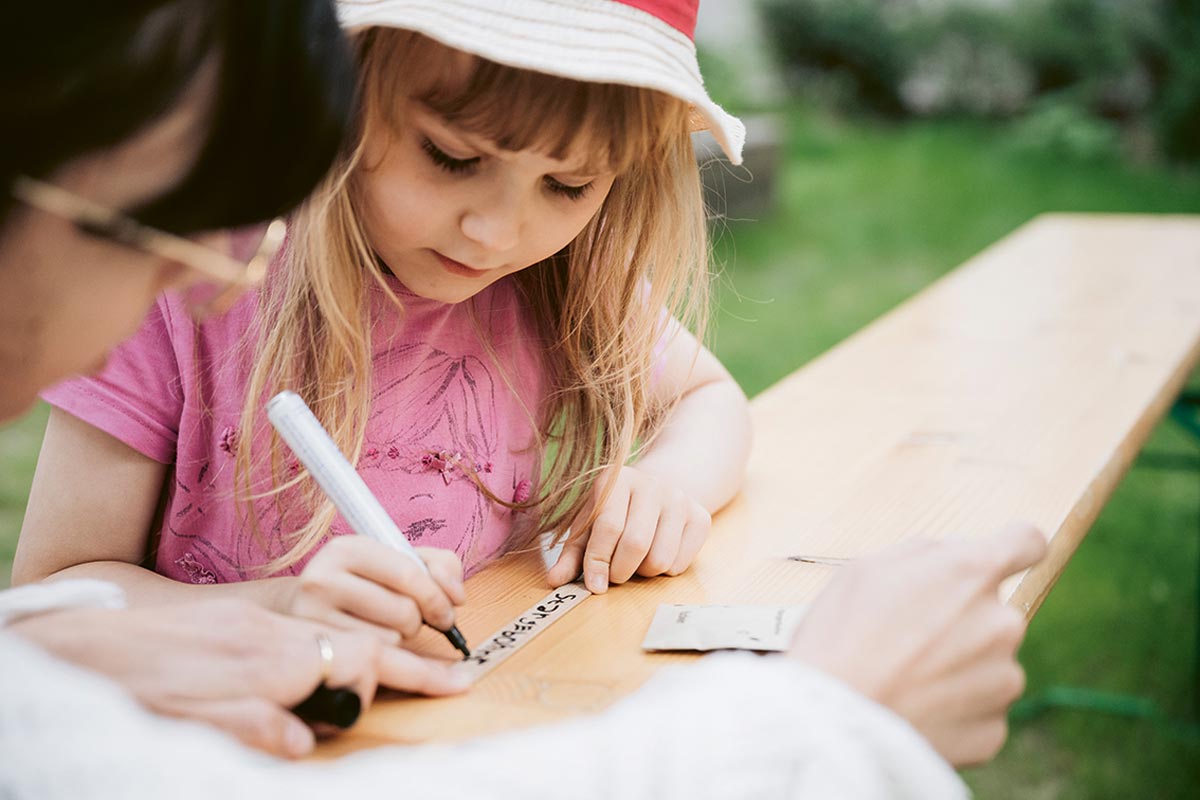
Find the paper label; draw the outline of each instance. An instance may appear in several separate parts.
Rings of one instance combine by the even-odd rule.
[[[808,606],[745,606],[669,605],[659,605],[642,645],[643,649],[652,651],[673,650],[706,651],[724,649],[763,651],[783,651],[789,648],[795,629]]]

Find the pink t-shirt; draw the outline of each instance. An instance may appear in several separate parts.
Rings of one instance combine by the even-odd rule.
[[[455,550],[470,573],[503,552],[516,524],[530,524],[529,512],[513,511],[488,499],[452,461],[470,463],[495,496],[521,501],[534,494],[540,470],[533,425],[546,387],[541,343],[520,293],[504,278],[473,298],[477,326],[467,303],[445,304],[420,298],[389,277],[406,310],[401,316],[377,285],[369,289],[374,318],[372,400],[359,472],[412,544]],[[135,336],[115,351],[100,376],[71,380],[45,392],[45,400],[113,436],[149,458],[175,466],[156,552],[155,571],[180,581],[204,584],[265,577],[259,567],[287,550],[286,535],[307,521],[304,515],[281,520],[273,501],[255,501],[260,536],[245,521],[244,504],[234,501],[234,472],[238,423],[246,392],[257,298],[247,294],[225,315],[194,325],[179,298],[167,295],[157,303]],[[334,536],[351,532],[339,515],[331,528]],[[307,558],[282,574],[298,574]],[[495,357],[486,349],[479,333],[489,338]]]

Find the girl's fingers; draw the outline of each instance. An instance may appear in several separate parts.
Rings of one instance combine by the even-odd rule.
[[[626,525],[626,520],[629,512],[630,496],[628,488],[618,483],[591,528],[588,538],[583,560],[583,569],[585,584],[590,591],[596,594],[602,594],[607,590],[610,580],[611,565],[619,542]]]
[[[588,540],[583,524],[587,514],[586,509],[570,525],[568,539],[564,544],[557,560],[547,573],[547,579],[551,586],[558,587],[576,580],[581,571],[585,550]]]
[[[404,638],[413,638],[418,634],[423,623],[420,609],[412,598],[393,592],[378,584],[354,575],[342,575],[336,577],[327,584],[325,596],[337,609],[368,623],[397,632]]]
[[[346,565],[347,571],[381,585],[397,595],[411,598],[420,609],[420,616],[424,621],[441,630],[448,630],[455,622],[454,605],[444,588],[412,558],[372,541],[355,537],[371,547],[360,549]]]
[[[650,552],[663,508],[661,500],[655,491],[635,491],[631,494],[624,526],[610,565],[609,582],[615,584],[623,583],[629,580]]]
[[[642,488],[630,488],[628,477],[618,481],[590,529],[571,535],[555,563],[546,574],[552,586],[560,586],[576,579],[581,569],[588,589],[594,593],[603,593],[610,584],[619,584],[629,580],[635,573],[647,577],[663,574],[679,574],[687,569],[706,539],[712,518],[702,507],[687,499],[674,496],[658,482],[634,484]],[[581,531],[581,522],[590,516],[585,509],[572,523],[571,531]]]
[[[463,567],[460,558],[452,551],[439,548],[420,547],[415,548],[428,568],[435,581],[444,591],[454,605],[461,605],[466,602],[465,589],[463,583]]]
[[[702,507],[697,505],[688,516],[688,521],[682,532],[679,545],[674,562],[665,573],[674,576],[684,573],[695,559],[706,541],[711,528],[711,514]]]
[[[646,577],[654,577],[669,572],[677,561],[681,543],[687,520],[686,508],[677,503],[673,503],[661,511],[650,548],[637,569],[637,574]]]

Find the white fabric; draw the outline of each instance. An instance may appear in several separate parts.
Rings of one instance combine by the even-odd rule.
[[[688,102],[706,119],[714,136],[733,164],[741,164],[745,125],[714,103],[705,89],[691,38],[648,12],[610,0],[338,0],[341,23],[349,31],[374,26],[393,27],[416,31],[449,46],[509,66],[590,82],[614,83],[656,89]]]
[[[378,749],[333,762],[288,763],[263,756],[202,725],[156,717],[144,711],[115,684],[53,659],[13,635],[0,633],[0,795],[8,800],[187,798],[408,798],[618,798],[622,800],[686,798],[852,798],[963,798],[967,791],[951,768],[904,722],[826,676],[782,658],[727,654],[706,658],[699,665],[666,670],[644,688],[603,715],[452,746]]]
[[[118,609],[126,607],[126,596],[119,586],[110,582],[92,579],[72,579],[45,583],[33,584],[0,592],[0,628],[27,617],[56,610],[71,608],[85,608]]]

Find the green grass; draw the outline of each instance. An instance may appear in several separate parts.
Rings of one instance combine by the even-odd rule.
[[[47,414],[47,406],[39,405],[20,420],[0,428],[0,588],[8,586],[10,581],[12,561],[23,517],[23,513],[31,482]]]
[[[730,223],[715,247],[724,268],[714,329],[715,349],[749,393],[757,393],[1040,212],[1049,211],[1200,212],[1200,175],[1101,163],[1076,163],[1014,150],[1006,130],[955,121],[882,127],[796,111],[789,115],[777,211],[763,221]],[[1071,684],[1150,697],[1173,719],[1187,716],[1198,690],[1190,682],[1195,639],[1198,550],[1200,546],[1200,475],[1195,471],[1155,471],[1139,465],[1123,483],[1033,623],[1023,654],[1031,693],[1052,685]],[[965,775],[981,798],[1186,798],[1200,785],[1200,736],[1159,722],[1135,721],[1098,713],[1055,710],[1014,725],[1011,740],[996,762]],[[40,411],[0,432],[0,583],[5,582],[31,472],[45,412]],[[1150,449],[1196,453],[1196,445],[1168,424],[1156,433]]]

